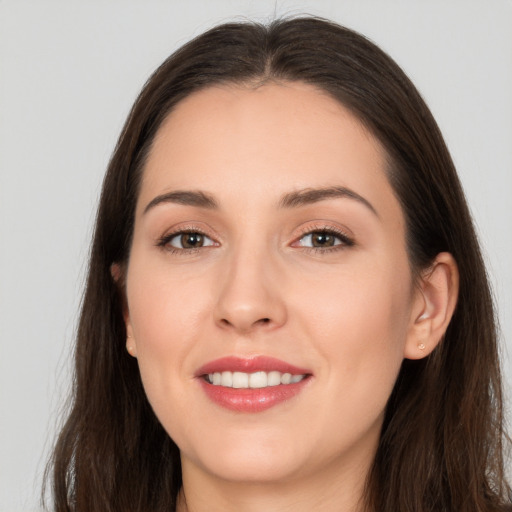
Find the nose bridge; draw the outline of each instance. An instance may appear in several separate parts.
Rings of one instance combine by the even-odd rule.
[[[261,237],[242,237],[232,245],[226,256],[225,269],[222,273],[215,313],[217,323],[222,326],[231,328],[241,332],[247,332],[260,327],[272,328],[283,324],[286,320],[286,310],[283,296],[279,284],[279,271],[277,257]]]

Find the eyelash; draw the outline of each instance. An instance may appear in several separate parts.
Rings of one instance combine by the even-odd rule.
[[[323,254],[335,252],[351,247],[355,246],[355,241],[343,231],[329,226],[310,226],[303,230],[299,237],[293,242],[294,244],[298,242],[308,235],[316,234],[320,233],[326,235],[333,236],[338,239],[341,243],[330,247],[301,247],[303,251]],[[194,254],[203,249],[212,246],[206,246],[194,248],[176,248],[168,244],[176,237],[186,234],[197,234],[212,239],[209,235],[202,230],[192,227],[187,227],[165,235],[158,240],[156,245],[172,254],[181,255],[189,255]]]
[[[184,248],[180,249],[169,245],[172,240],[177,237],[186,234],[197,234],[207,238],[212,239],[204,230],[198,229],[192,226],[183,228],[165,235],[158,240],[156,245],[161,248],[172,254],[179,255],[189,255],[197,253],[200,250],[206,247],[188,248]]]
[[[303,250],[310,253],[323,254],[344,250],[349,247],[353,247],[355,245],[355,241],[346,233],[339,229],[329,226],[309,226],[303,230],[301,234],[294,243],[298,242],[308,235],[321,233],[320,234],[333,236],[338,239],[341,243],[330,247],[302,247]]]

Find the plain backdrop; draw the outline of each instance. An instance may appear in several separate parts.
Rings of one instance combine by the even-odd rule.
[[[500,0],[444,0],[440,1],[386,0],[234,1],[226,0],[148,1],[0,0],[0,477],[0,512],[37,511],[41,476],[59,420],[59,414],[69,385],[72,343],[82,289],[93,219],[104,170],[129,108],[151,71],[181,44],[215,24],[241,17],[267,21],[277,16],[309,13],[327,17],[364,33],[394,57],[419,88],[440,124],[461,176],[487,258],[502,325],[504,371],[509,395],[512,379],[512,121],[512,1]]]

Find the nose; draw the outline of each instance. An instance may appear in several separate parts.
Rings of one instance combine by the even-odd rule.
[[[284,291],[277,264],[269,253],[262,250],[249,249],[244,252],[240,251],[236,254],[232,254],[220,279],[220,285],[214,312],[216,324],[223,329],[246,335],[259,330],[273,330],[285,324],[287,319]]]

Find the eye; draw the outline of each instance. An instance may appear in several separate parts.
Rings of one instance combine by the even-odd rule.
[[[165,236],[158,244],[169,249],[186,250],[192,250],[215,245],[214,241],[203,233],[195,231],[181,231]]]
[[[300,240],[300,245],[308,247],[331,247],[342,244],[338,237],[334,235],[327,232],[314,232],[304,236]]]
[[[329,229],[322,229],[308,232],[301,237],[296,244],[301,247],[309,248],[318,250],[319,249],[327,249],[341,248],[354,245],[354,241],[346,235],[340,232]]]

